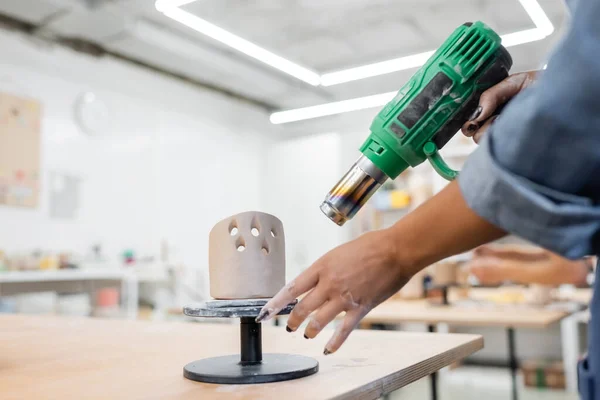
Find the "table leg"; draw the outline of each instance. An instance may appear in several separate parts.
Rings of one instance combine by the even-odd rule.
[[[437,372],[435,372],[430,375],[431,389],[431,399],[433,400],[437,400],[438,396],[438,392],[437,381],[438,376]],[[434,331],[435,333],[435,325],[429,323],[428,327],[428,331],[433,333]]]
[[[561,332],[562,356],[565,374],[566,388],[567,391],[573,393],[577,393],[578,382],[577,381],[577,365],[581,348],[579,337],[579,325],[581,312],[565,318],[561,321]]]
[[[509,366],[511,374],[512,384],[512,400],[518,400],[517,381],[517,374],[518,364],[516,356],[515,343],[515,335],[514,328],[508,326],[507,331],[507,335],[509,358]]]

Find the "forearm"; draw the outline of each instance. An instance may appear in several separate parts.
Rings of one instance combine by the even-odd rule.
[[[571,261],[565,260],[564,262],[552,263],[539,263],[519,270],[515,267],[511,268],[510,274],[513,278],[511,280],[517,283],[526,284],[541,284],[555,286],[566,284],[581,285],[585,284],[588,271],[587,266],[583,260]]]
[[[582,285],[586,283],[586,279],[588,272],[588,268],[585,262],[581,260],[575,261],[566,260],[559,262],[555,261],[537,262],[525,264],[511,264],[500,267],[495,273],[501,277],[500,281],[509,281],[520,284],[538,284],[554,286],[565,284]]]
[[[426,267],[444,258],[470,250],[478,246],[503,237],[506,233],[477,215],[468,206],[464,200],[457,182],[452,182],[443,190],[390,228],[389,233],[393,239],[395,255],[400,265],[410,268],[413,274]]]

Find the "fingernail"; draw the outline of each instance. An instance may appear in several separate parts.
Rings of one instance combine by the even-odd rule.
[[[305,334],[304,333],[304,338],[307,339],[309,339],[309,337]]]
[[[474,112],[471,115],[468,120],[471,121],[475,120],[476,119],[480,116],[482,111],[482,107],[480,106],[478,106]]]
[[[268,310],[265,310],[261,311],[255,320],[258,324],[259,323],[265,319],[265,318],[269,316],[269,312]]]
[[[323,353],[324,355],[328,355],[332,353],[333,352],[331,352],[326,348],[325,348]]]
[[[288,326],[286,326],[286,331],[290,333],[293,332],[291,328]]]
[[[467,126],[467,131],[471,133],[477,131],[479,128],[478,124],[472,123]]]

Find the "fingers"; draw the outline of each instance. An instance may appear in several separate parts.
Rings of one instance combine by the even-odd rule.
[[[476,132],[473,136],[473,141],[478,144],[491,125],[495,122],[498,116],[494,116],[486,121]]]
[[[285,307],[299,296],[315,287],[318,281],[318,272],[314,265],[302,273],[294,280],[289,283],[276,294],[261,310],[255,322],[266,322],[281,311]]]
[[[340,313],[344,311],[343,306],[340,302],[329,301],[315,314],[311,318],[305,330],[305,337],[311,339],[317,336],[325,326],[335,319]]]
[[[333,335],[325,347],[324,354],[327,355],[337,351],[345,341],[364,316],[368,313],[369,309],[357,308],[347,312],[342,322],[337,327]]]
[[[297,329],[311,313],[319,308],[325,303],[327,302],[327,294],[326,292],[316,287],[296,305],[294,309],[291,313],[288,320],[286,329],[290,332],[296,331]]]
[[[535,72],[526,72],[512,75],[507,78],[498,84],[485,91],[481,96],[479,102],[479,106],[471,116],[468,122],[463,125],[462,130],[463,134],[469,137],[475,136],[483,127],[482,125],[494,114],[499,107],[506,103],[532,82],[535,76]]]

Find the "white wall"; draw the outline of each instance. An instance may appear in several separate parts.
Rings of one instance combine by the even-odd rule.
[[[215,93],[202,90],[108,58],[98,60],[63,49],[32,42],[15,34],[0,31],[0,90],[39,99],[43,103],[42,142],[42,192],[40,208],[32,210],[0,207],[0,249],[11,252],[37,248],[83,252],[97,241],[103,244],[107,254],[114,260],[126,246],[146,254],[158,254],[160,240],[165,239],[175,246],[177,256],[188,265],[205,268],[207,263],[207,240],[209,230],[219,219],[238,212],[261,208],[261,176],[265,168],[264,159],[272,128],[264,111]],[[52,170],[82,177],[81,206],[75,221],[51,220],[48,211],[48,175]],[[81,132],[73,117],[74,100],[85,90],[93,90],[107,105],[111,114],[110,130],[100,137],[91,137]]]
[[[269,148],[268,159],[268,172],[265,178],[269,189],[265,189],[265,207],[283,221],[286,239],[286,256],[288,280],[294,277],[325,253],[343,242],[347,227],[340,228],[323,215],[319,208],[326,194],[342,175],[341,157],[342,137],[335,133],[325,133],[287,140],[274,144]]]

